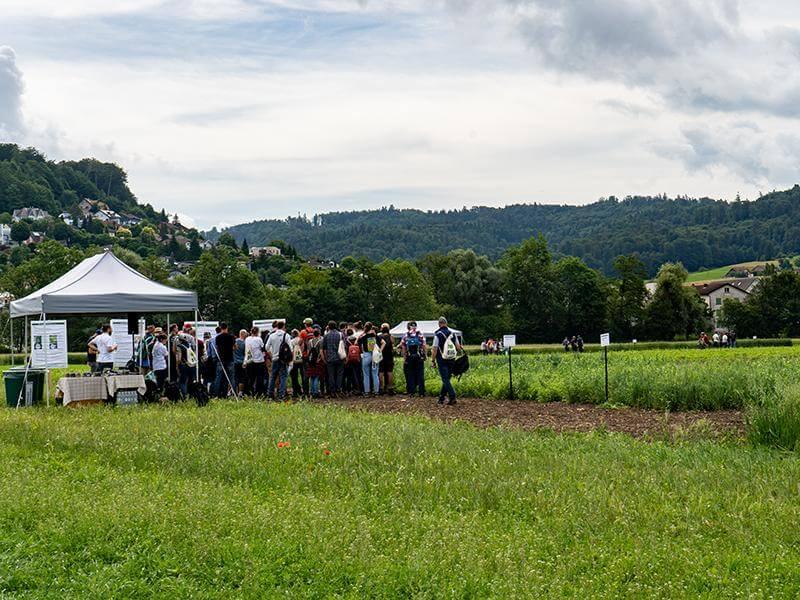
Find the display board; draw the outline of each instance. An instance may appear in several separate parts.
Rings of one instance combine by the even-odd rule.
[[[66,320],[51,320],[47,321],[32,321],[30,325],[32,345],[31,356],[31,366],[35,368],[66,368],[68,364],[67,343],[67,325]]]
[[[134,336],[128,333],[128,323],[127,319],[113,319],[109,322],[112,328],[112,338],[118,349],[113,354],[113,363],[115,367],[124,366],[134,357]]]
[[[516,346],[516,335],[504,335],[503,338],[503,344],[504,348],[512,348]]]
[[[197,330],[197,337],[203,341],[205,333],[210,333],[210,337],[214,337],[216,334],[216,329],[219,325],[219,321],[200,321],[202,322],[184,321],[184,327],[188,325]]]
[[[251,323],[253,327],[258,327],[261,333],[265,331],[269,333],[273,332],[273,326],[272,326],[275,321],[286,322],[286,319],[282,318],[275,318],[271,319],[267,319],[255,320]]]

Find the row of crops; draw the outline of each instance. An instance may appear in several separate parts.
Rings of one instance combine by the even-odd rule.
[[[800,347],[766,347],[756,348],[693,350],[662,350],[609,353],[610,403],[615,404],[660,409],[678,410],[744,408],[776,396],[786,385],[794,382],[800,375]],[[558,401],[601,404],[605,402],[603,356],[599,353],[552,353],[513,356],[514,392],[517,399],[545,402]],[[460,395],[475,397],[503,399],[509,398],[509,378],[507,356],[473,356],[470,371],[455,383]],[[437,373],[428,367],[426,371],[426,387],[429,394],[438,392],[440,385]],[[399,374],[399,389],[405,386]]]

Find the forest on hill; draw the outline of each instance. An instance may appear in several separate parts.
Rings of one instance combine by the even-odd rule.
[[[680,262],[690,271],[721,265],[793,255],[800,252],[800,185],[787,190],[772,192],[753,201],[655,197],[607,198],[585,206],[553,205],[513,205],[502,208],[479,207],[446,211],[399,210],[391,207],[368,211],[334,212],[308,218],[294,217],[283,220],[264,220],[233,226],[225,230],[239,242],[247,241],[250,246],[264,246],[275,240],[283,240],[305,255],[339,260],[347,256],[364,257],[376,260],[391,258],[417,259],[430,252],[446,252],[458,248],[468,248],[494,259],[500,257],[508,247],[540,234],[544,236],[555,256],[578,256],[590,266],[611,274],[616,256],[634,254],[642,260],[651,277],[664,262]],[[212,229],[207,235],[212,241],[222,233]]]

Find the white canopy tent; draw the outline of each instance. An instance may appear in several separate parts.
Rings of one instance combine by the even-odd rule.
[[[194,312],[196,322],[198,318],[198,306],[196,293],[173,288],[154,282],[136,271],[117,258],[110,250],[86,259],[57,279],[39,290],[10,304],[11,324],[14,318],[25,317],[27,338],[27,316],[39,316],[41,321],[46,321],[48,313],[61,315],[74,314],[155,313],[167,313],[168,326],[170,312]],[[30,358],[26,364],[30,367]]]
[[[417,325],[417,330],[422,333],[428,342],[432,343],[433,337],[435,333],[439,328],[438,321],[416,321]],[[399,340],[402,336],[406,334],[408,330],[408,325],[409,321],[403,321],[390,330],[390,333],[392,337]],[[450,329],[458,339],[459,343],[463,344],[463,334],[460,330],[450,327]]]

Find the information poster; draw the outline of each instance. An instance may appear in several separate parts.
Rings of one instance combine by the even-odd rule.
[[[255,320],[251,323],[253,327],[258,327],[261,333],[265,332],[270,333],[274,330],[272,326],[275,321],[286,322],[286,319],[280,318],[274,318],[272,319],[267,319]]]
[[[219,321],[204,321],[196,323],[191,321],[184,322],[184,326],[188,325],[197,329],[197,337],[203,341],[205,333],[209,332],[212,338],[216,335],[216,329],[219,325]]]
[[[57,320],[53,321],[31,321],[31,333],[32,347],[31,354],[32,366],[36,368],[64,368],[68,367],[67,342],[67,325],[66,320]]]
[[[113,319],[109,322],[112,328],[112,338],[118,349],[113,354],[113,363],[115,367],[124,366],[134,357],[134,336],[128,333],[128,323],[127,319]]]

